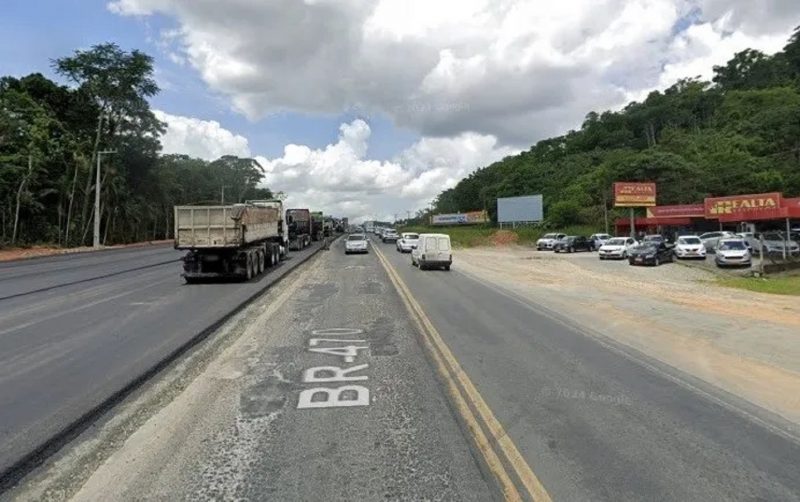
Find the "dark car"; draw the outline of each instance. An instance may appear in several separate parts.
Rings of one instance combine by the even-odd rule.
[[[663,243],[645,242],[632,248],[628,253],[629,265],[650,265],[657,266],[662,263],[667,262],[672,262],[674,258],[673,248]]]
[[[564,252],[589,251],[593,251],[593,242],[584,236],[567,236],[557,242],[554,247],[554,252]]]

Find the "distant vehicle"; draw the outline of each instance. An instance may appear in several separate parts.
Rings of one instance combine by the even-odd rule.
[[[605,233],[597,233],[592,235],[588,238],[592,243],[593,250],[597,250],[607,241],[613,237],[609,234]]]
[[[399,239],[399,235],[395,229],[386,229],[382,236],[382,241],[385,243],[391,242],[395,242]]]
[[[545,250],[552,250],[557,242],[567,236],[566,234],[560,233],[547,233],[536,241],[536,247],[538,251]]]
[[[696,236],[684,235],[682,236],[678,236],[676,243],[673,249],[676,257],[679,259],[706,259],[706,250],[701,239]]]
[[[349,234],[345,243],[345,254],[358,253],[368,253],[368,240],[365,234]]]
[[[626,259],[631,248],[639,244],[632,237],[612,237],[606,241],[598,250],[599,259]]]
[[[784,250],[791,255],[796,255],[800,254],[800,244],[794,241],[790,240],[788,242],[784,240],[784,234],[780,232],[765,232],[762,236],[764,247],[763,253],[774,256],[783,255]]]
[[[662,235],[658,234],[648,234],[650,235],[645,235],[642,240],[643,243],[655,243],[660,244],[665,243],[667,242],[666,238]]]
[[[734,233],[727,231],[715,231],[713,232],[708,232],[700,235],[699,237],[707,251],[713,252],[717,246],[720,239],[725,238],[734,238],[736,237]]]
[[[413,248],[417,246],[419,238],[419,234],[407,232],[401,234],[401,238],[396,241],[396,246],[398,251],[402,253],[408,253],[412,252]]]
[[[744,240],[740,238],[725,238],[718,241],[715,257],[715,262],[718,267],[731,266],[743,266],[750,267],[752,262],[752,256]]]
[[[287,209],[285,219],[288,225],[289,249],[299,251],[311,245],[311,215],[309,209]]]
[[[628,260],[630,265],[650,265],[657,266],[665,262],[672,262],[674,258],[673,250],[664,243],[647,242],[644,242],[632,248],[628,254]]]
[[[567,236],[557,242],[553,248],[556,253],[565,252],[570,253],[580,251],[593,251],[593,243],[586,236]]]
[[[424,233],[419,235],[418,244],[416,248],[412,249],[411,256],[412,265],[418,266],[422,271],[431,268],[442,268],[449,271],[452,263],[452,253],[450,237],[446,234],[428,234]]]
[[[321,241],[324,236],[324,217],[323,212],[319,211],[311,212],[311,237],[313,241]]]

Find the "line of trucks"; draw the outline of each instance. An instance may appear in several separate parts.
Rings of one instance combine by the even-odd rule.
[[[322,212],[305,209],[284,209],[282,200],[259,200],[229,205],[187,205],[174,207],[175,230],[174,245],[175,249],[188,251],[183,258],[183,277],[188,284],[208,279],[233,279],[248,280],[276,265],[287,256],[289,250],[300,251],[311,245],[313,241],[320,241],[342,231],[347,225],[347,218],[337,219],[324,216]]]

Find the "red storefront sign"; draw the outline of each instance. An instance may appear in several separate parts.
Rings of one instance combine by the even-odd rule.
[[[703,218],[705,215],[705,206],[702,204],[687,204],[684,205],[656,206],[647,208],[647,218]]]
[[[723,197],[706,198],[704,203],[705,209],[705,217],[709,219],[718,219],[722,221],[740,221],[770,219],[778,219],[784,217],[786,212],[782,207],[782,194],[778,192],[773,193],[753,194]]]
[[[644,207],[656,205],[656,184],[649,182],[614,182],[615,207]]]

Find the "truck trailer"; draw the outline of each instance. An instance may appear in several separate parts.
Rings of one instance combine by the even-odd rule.
[[[175,249],[188,251],[183,259],[184,279],[189,283],[215,278],[248,280],[264,272],[266,268],[278,264],[281,257],[281,249],[284,239],[281,231],[282,219],[280,209],[257,202],[218,206],[174,206],[175,227]]]
[[[321,241],[324,236],[324,216],[322,211],[316,211],[311,213],[311,236],[313,241]]]
[[[292,250],[301,250],[307,247],[311,244],[312,223],[311,213],[309,209],[296,209],[287,209],[285,219],[288,224],[289,248]]]

